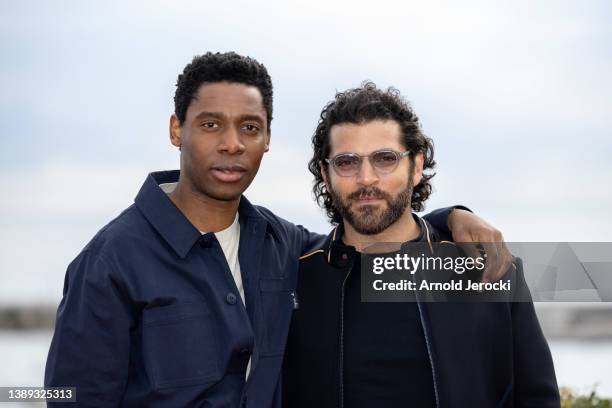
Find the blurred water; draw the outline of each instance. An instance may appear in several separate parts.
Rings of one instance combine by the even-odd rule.
[[[598,394],[612,398],[612,376],[609,371],[612,366],[612,341],[591,342],[581,341],[566,341],[554,340],[549,342],[555,364],[558,382],[560,386],[569,386],[578,391],[589,392],[594,384],[598,384]],[[0,386],[41,386],[43,382],[44,367],[52,333],[48,331],[0,331],[0,353],[3,363],[0,369]],[[42,407],[42,404],[27,405],[23,403],[13,405],[23,408],[30,406]],[[7,407],[14,404],[0,404],[0,407]]]
[[[52,331],[33,331],[0,331],[0,353],[3,363],[0,369],[0,386],[12,387],[25,386],[42,386],[44,378],[44,368],[49,347],[52,335]],[[21,403],[0,403],[0,407],[13,407],[17,408],[36,407],[44,407],[45,403]]]
[[[597,385],[598,394],[612,399],[612,341],[590,342],[584,341],[554,340],[549,343],[555,366],[559,386],[568,386],[577,391],[586,393],[591,391],[593,386]]]

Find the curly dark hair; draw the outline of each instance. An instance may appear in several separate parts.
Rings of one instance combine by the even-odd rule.
[[[342,222],[342,217],[333,204],[332,198],[326,187],[321,171],[321,164],[328,177],[329,173],[329,165],[325,161],[330,152],[330,131],[333,126],[344,123],[362,124],[375,120],[394,120],[400,125],[402,132],[402,142],[406,150],[410,151],[410,160],[414,160],[416,153],[422,153],[424,157],[423,176],[419,184],[413,187],[411,202],[411,209],[418,212],[423,210],[425,200],[430,196],[432,189],[430,182],[435,173],[426,174],[425,170],[435,168],[433,141],[422,132],[418,118],[411,108],[408,102],[402,97],[397,89],[390,87],[386,90],[378,89],[373,82],[365,81],[360,87],[341,92],[337,92],[334,99],[323,108],[318,125],[312,138],[313,156],[309,162],[308,167],[315,178],[313,186],[313,194],[318,204],[325,210],[330,221],[334,226]]]
[[[187,110],[193,97],[203,83],[211,83],[227,81],[257,87],[262,96],[263,104],[267,114],[268,131],[272,120],[273,102],[273,88],[271,79],[264,65],[254,59],[247,56],[242,56],[234,52],[218,53],[207,52],[203,55],[194,57],[191,63],[185,66],[183,73],[178,76],[174,98],[175,106],[175,113],[180,123],[184,122]]]

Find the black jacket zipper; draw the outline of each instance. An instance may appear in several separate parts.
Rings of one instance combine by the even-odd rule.
[[[340,320],[340,365],[339,369],[340,389],[339,404],[340,408],[344,408],[344,384],[343,377],[344,363],[343,365],[344,357],[343,353],[344,351],[343,343],[344,335],[344,306],[345,288],[346,282],[352,270],[352,265],[342,282],[341,291]]]

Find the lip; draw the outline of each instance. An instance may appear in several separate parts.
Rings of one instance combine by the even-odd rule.
[[[380,198],[376,197],[360,197],[362,198],[358,198],[354,199],[354,202],[358,204],[374,204],[384,201]]]
[[[241,165],[235,164],[233,165],[217,165],[212,167],[211,170],[212,175],[219,181],[227,183],[230,183],[239,181],[245,176],[247,171],[245,167]]]

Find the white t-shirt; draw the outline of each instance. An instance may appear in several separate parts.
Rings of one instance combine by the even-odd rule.
[[[246,306],[245,300],[244,289],[241,275],[241,271],[238,257],[238,253],[240,238],[240,229],[238,213],[237,213],[234,222],[227,228],[221,231],[214,233],[223,251],[229,267],[243,302]]]
[[[237,214],[232,224],[224,230],[214,233],[222,249],[233,278],[238,289],[243,304],[246,308],[244,289],[238,255],[239,251],[240,233],[239,215]],[[171,193],[175,188],[177,183],[165,183],[158,186],[167,194]],[[249,360],[246,372],[246,377],[248,378],[250,371],[251,360]],[[204,235],[206,232],[199,231]]]
[[[246,308],[245,298],[240,266],[238,256],[240,237],[240,230],[239,217],[237,212],[234,222],[227,228],[221,231],[214,233],[223,251],[235,282],[240,294],[242,301]],[[246,378],[248,379],[250,373],[251,359],[249,359],[246,371]]]

